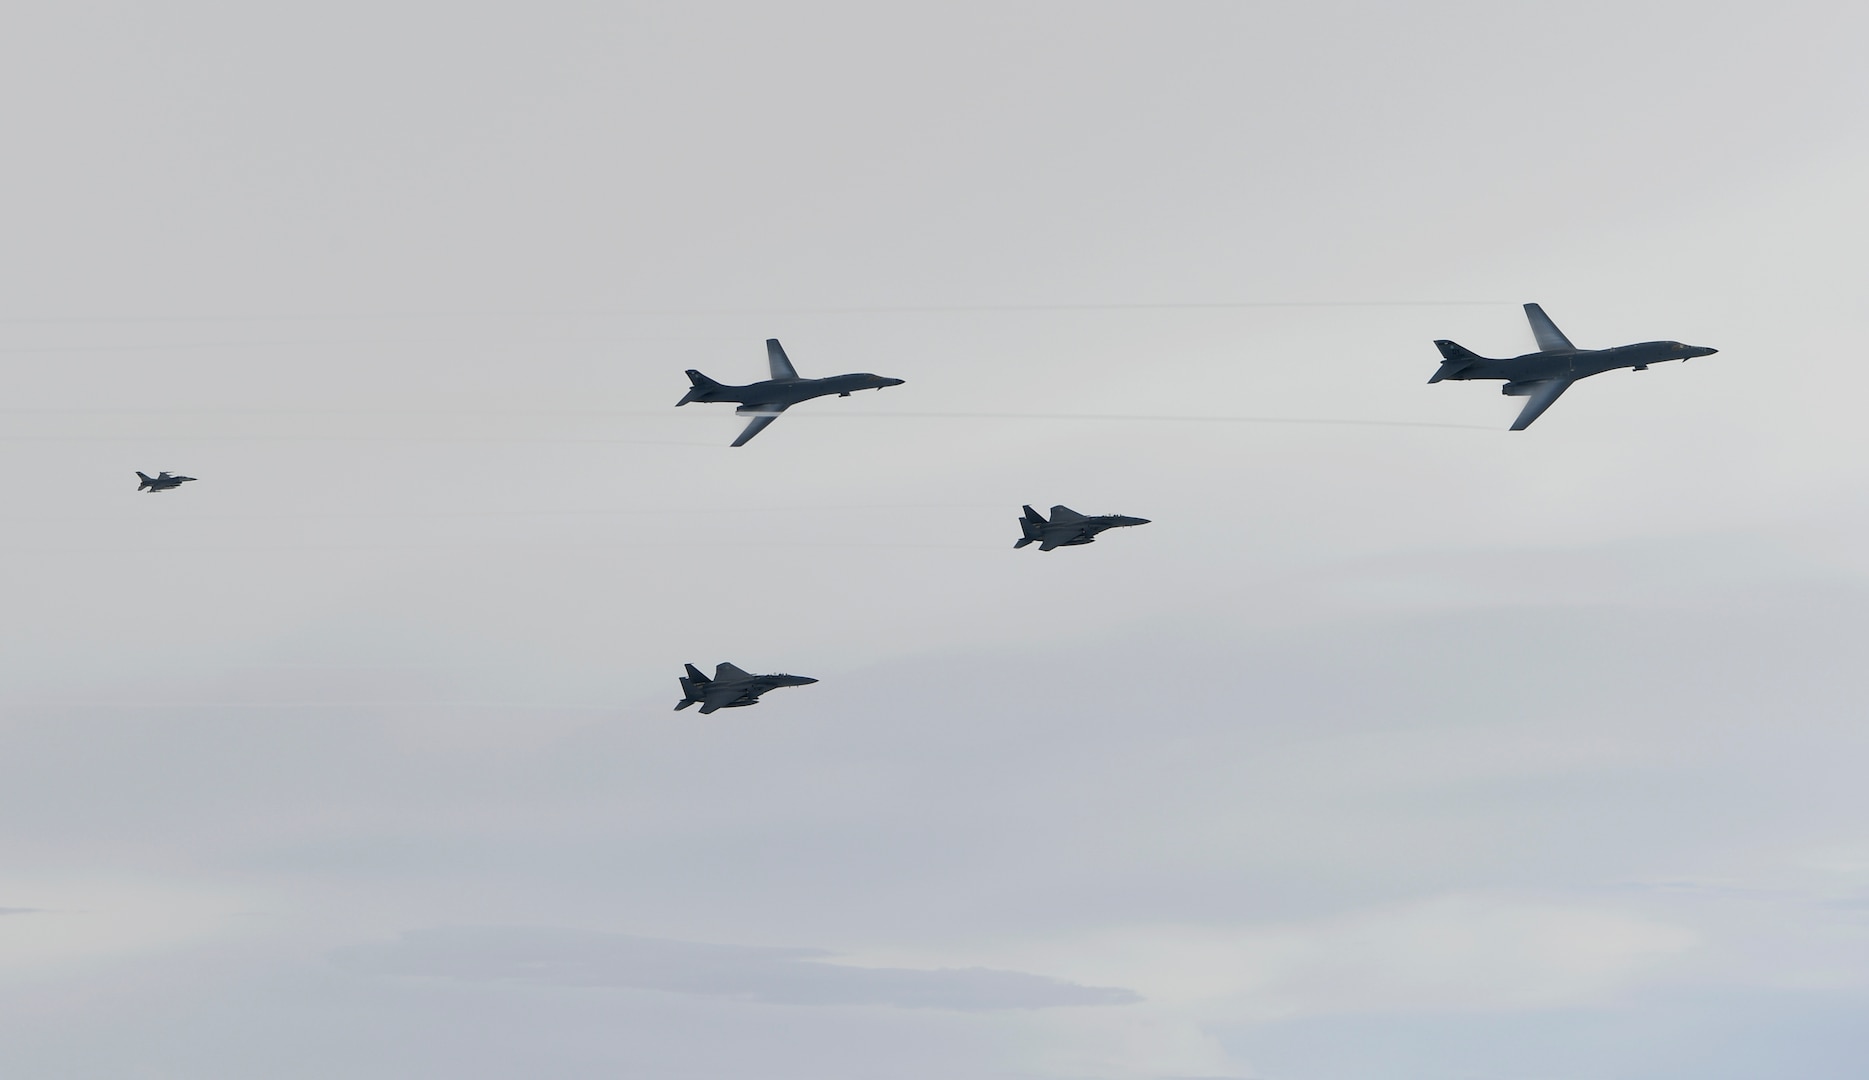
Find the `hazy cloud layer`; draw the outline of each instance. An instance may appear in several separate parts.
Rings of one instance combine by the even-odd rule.
[[[570,986],[628,988],[723,997],[787,1005],[860,1005],[976,1011],[1129,1004],[1142,1000],[1129,990],[1076,985],[1035,975],[982,968],[922,970],[846,966],[827,962],[832,954],[819,950],[703,944],[561,929],[512,927],[466,927],[408,931],[394,944],[352,947],[335,954],[338,964],[359,972],[478,981],[511,981]]]

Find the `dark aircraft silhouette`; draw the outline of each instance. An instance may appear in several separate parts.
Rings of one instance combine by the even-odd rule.
[[[776,688],[814,684],[818,679],[786,674],[752,675],[732,664],[723,662],[717,665],[714,678],[709,680],[692,664],[685,665],[687,675],[679,679],[685,697],[674,708],[679,711],[698,703],[702,715],[710,714],[721,708],[735,708],[756,705],[762,694]]]
[[[1015,549],[1039,542],[1041,551],[1050,551],[1057,547],[1092,543],[1098,534],[1111,528],[1150,524],[1148,519],[1118,515],[1085,516],[1061,505],[1052,506],[1050,522],[1026,504],[1020,523],[1024,536],[1014,544]]]
[[[195,477],[177,476],[165,471],[152,478],[137,470],[140,481],[138,491],[160,492],[177,488],[183,483],[194,481]]]
[[[790,406],[813,398],[835,394],[846,398],[854,391],[901,385],[904,380],[863,373],[847,374],[818,379],[803,379],[798,376],[777,339],[767,339],[771,379],[743,386],[733,386],[720,383],[693,369],[686,371],[693,386],[676,406],[697,402],[741,402],[735,413],[754,417],[731,445],[737,447],[746,444]]]
[[[1449,340],[1434,341],[1445,360],[1429,382],[1445,380],[1499,379],[1504,381],[1503,394],[1529,398],[1510,430],[1517,431],[1528,428],[1575,380],[1623,367],[1642,372],[1652,363],[1711,355],[1718,350],[1674,341],[1653,341],[1600,350],[1578,350],[1535,302],[1523,305],[1540,351],[1506,359],[1486,359]]]

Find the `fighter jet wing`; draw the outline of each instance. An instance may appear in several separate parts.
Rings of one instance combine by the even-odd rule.
[[[768,339],[766,343],[769,356],[770,375],[773,380],[796,380],[798,376],[781,345],[777,339]]]
[[[777,419],[784,406],[759,406],[763,411],[752,414],[753,418],[730,446],[737,447],[744,445]]]
[[[717,665],[713,682],[724,682],[749,679],[751,677],[749,673],[728,662],[724,662]]]
[[[721,708],[730,706],[743,696],[743,690],[737,689],[731,689],[711,690],[704,695],[703,702],[699,711],[700,715],[708,715]]]
[[[1051,524],[1076,522],[1084,520],[1085,516],[1062,505],[1054,505],[1051,510]]]
[[[1520,414],[1511,427],[1513,431],[1524,430],[1555,402],[1574,380],[1558,378],[1524,382],[1522,394],[1528,398]]]
[[[1523,307],[1534,334],[1535,339],[1541,351],[1556,352],[1564,352],[1575,351],[1574,347],[1565,335],[1560,331],[1537,303],[1526,303]]]

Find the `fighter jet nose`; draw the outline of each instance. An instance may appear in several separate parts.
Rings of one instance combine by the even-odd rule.
[[[883,380],[883,386],[897,386],[905,384],[905,380],[897,378],[890,378]]]

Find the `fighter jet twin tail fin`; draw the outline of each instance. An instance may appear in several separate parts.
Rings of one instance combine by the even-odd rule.
[[[1055,540],[1045,540],[1044,533],[1046,524],[1065,524],[1084,521],[1086,517],[1062,505],[1052,506],[1050,522],[1030,505],[1024,505],[1020,522],[1024,536],[1015,542],[1014,547],[1019,549],[1044,539],[1045,545],[1044,550],[1052,550],[1057,544]]]

